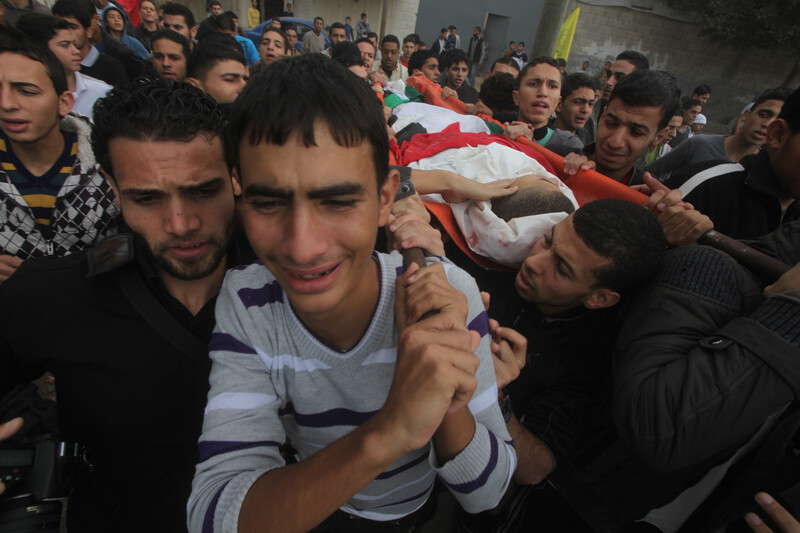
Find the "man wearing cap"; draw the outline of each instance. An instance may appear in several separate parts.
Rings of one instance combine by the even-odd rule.
[[[704,114],[700,113],[695,120],[691,125],[692,133],[693,135],[697,135],[701,133],[707,123],[707,119]]]

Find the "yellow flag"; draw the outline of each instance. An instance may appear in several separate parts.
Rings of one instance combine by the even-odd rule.
[[[554,58],[562,58],[567,61],[569,55],[571,46],[575,32],[580,11],[580,8],[576,8],[565,21],[560,30],[555,51]]]

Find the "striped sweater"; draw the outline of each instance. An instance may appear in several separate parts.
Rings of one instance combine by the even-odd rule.
[[[381,273],[381,293],[375,312],[361,342],[344,354],[322,344],[300,322],[270,270],[258,263],[228,273],[217,303],[217,325],[210,344],[213,366],[210,378],[211,386],[199,448],[200,457],[188,506],[190,532],[236,531],[241,505],[251,485],[265,472],[285,465],[277,449],[288,436],[298,452],[298,460],[304,460],[370,418],[385,402],[393,376],[398,336],[393,313],[395,277],[402,271],[400,254],[376,254]],[[468,406],[476,419],[475,437],[460,454],[440,467],[431,444],[403,456],[347,502],[341,510],[366,518],[386,521],[404,516],[424,505],[438,475],[467,511],[476,512],[495,507],[508,485],[516,463],[515,452],[496,401],[497,391],[489,344],[488,321],[473,279],[447,262],[444,267],[451,284],[468,295],[469,307],[468,326],[480,333],[478,386]]]

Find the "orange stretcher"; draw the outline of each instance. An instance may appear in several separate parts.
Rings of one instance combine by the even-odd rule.
[[[544,156],[554,169],[556,175],[572,190],[580,206],[591,201],[606,198],[614,198],[626,200],[642,205],[648,200],[647,196],[623,184],[605,176],[593,170],[580,171],[574,175],[564,175],[564,157],[555,153],[524,137],[520,136],[516,140],[516,142],[532,147]]]
[[[515,141],[533,148],[543,155],[554,168],[558,177],[572,189],[580,205],[596,199],[613,197],[628,200],[643,205],[647,200],[646,196],[620,183],[594,171],[582,171],[573,176],[564,175],[563,157],[558,155],[530,140],[524,137],[519,137]],[[407,83],[421,93],[426,103],[451,110],[461,114],[467,114],[467,105],[456,98],[442,98],[442,87],[420,74],[409,76]],[[490,117],[479,114],[480,118],[502,125]]]
[[[442,87],[420,74],[416,74],[408,77],[407,84],[413,87],[421,93],[426,104],[433,105],[451,110],[461,114],[467,114],[467,108],[466,104],[457,98],[454,97],[442,98]]]
[[[516,142],[535,150],[543,156],[552,167],[556,174],[573,192],[580,207],[590,201],[606,198],[615,198],[629,201],[642,205],[646,204],[647,196],[593,170],[578,171],[575,175],[565,175],[564,170],[564,159],[565,158],[522,136],[517,138]],[[792,267],[784,263],[711,229],[699,238],[698,242],[718,249],[730,255],[740,263],[760,275],[765,281],[773,282]],[[425,202],[426,207],[438,220],[457,246],[477,264],[483,267],[498,270],[510,270],[474,252],[470,249],[457,224],[450,208],[445,204],[437,204]],[[461,114],[466,114],[466,104],[455,98],[441,98],[441,87],[421,75],[410,76],[408,82],[423,94],[426,103],[450,109]]]

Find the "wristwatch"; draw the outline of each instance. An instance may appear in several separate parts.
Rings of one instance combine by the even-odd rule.
[[[511,418],[513,414],[513,407],[511,399],[509,394],[503,391],[503,395],[498,399],[498,403],[505,422],[507,423]]]

